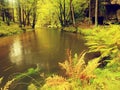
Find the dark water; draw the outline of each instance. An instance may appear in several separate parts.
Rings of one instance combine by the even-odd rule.
[[[44,72],[56,72],[59,70],[58,63],[58,62],[62,62],[65,60],[66,56],[66,50],[69,49],[72,51],[72,54],[79,53],[86,49],[86,47],[84,44],[84,42],[83,37],[78,34],[71,33],[65,32],[61,32],[57,30],[50,30],[40,29],[42,30],[38,30],[31,32],[29,32],[19,35],[12,36],[0,38],[0,77],[3,76],[7,78],[11,75],[15,73],[20,73],[26,71],[28,68],[33,67],[35,68],[38,64]]]

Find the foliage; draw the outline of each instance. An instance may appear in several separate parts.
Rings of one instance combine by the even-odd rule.
[[[57,20],[58,15],[57,17],[56,12],[56,7],[54,7],[54,4],[56,4],[56,1],[52,2],[52,0],[47,0],[41,1],[39,0],[38,3],[38,11],[37,9],[38,17],[37,26],[45,26],[54,25],[58,24],[58,26],[60,26],[59,23],[59,20]]]
[[[26,72],[15,75],[15,77],[13,74],[13,78],[11,80],[7,81],[5,85],[0,89],[3,90],[12,90],[9,88],[13,88],[14,85],[17,86],[17,82],[22,79],[27,77],[31,79],[36,83],[34,84],[39,84],[40,83],[36,81],[38,80],[36,80],[30,75],[34,75],[38,73],[40,69],[36,68],[37,69],[31,68],[30,69],[29,68],[27,72],[26,70]],[[37,90],[37,87],[33,84],[30,84],[28,88],[28,90]],[[0,80],[0,85],[3,79],[3,77],[1,77]],[[20,84],[20,83],[19,82],[19,84]]]
[[[27,70],[27,72],[19,74],[15,76],[15,79],[20,79],[26,77],[30,77],[28,76],[36,74],[39,70],[37,69],[31,68]]]
[[[106,67],[105,69],[96,68],[93,72],[95,76],[96,74],[95,78],[90,80],[89,83],[85,83],[85,81],[83,84],[82,80],[81,80],[78,78],[74,77],[70,77],[66,78],[66,79],[60,76],[54,75],[52,77],[48,77],[46,80],[46,82],[42,88],[39,90],[57,90],[55,89],[60,90],[112,90],[116,89],[114,90],[119,90],[120,86],[119,87],[120,79],[120,69],[115,71],[111,70],[112,68],[116,68],[116,66],[112,66],[110,69],[110,67]],[[93,63],[94,63],[98,60],[94,61],[93,59]],[[91,68],[92,66],[91,64],[91,67],[88,68]],[[88,70],[90,69],[86,69]],[[88,72],[90,71],[86,71]]]
[[[93,60],[88,63],[88,65],[85,65],[84,57],[85,53],[79,57],[78,58],[77,54],[75,54],[75,58],[73,59],[72,60],[71,53],[72,52],[68,52],[68,59],[67,61],[66,59],[64,63],[59,63],[60,66],[66,71],[66,75],[70,78],[78,78],[82,81],[84,82],[85,81],[89,82],[91,78],[94,78],[95,77],[93,73],[93,72],[99,64],[98,65],[99,59],[99,58]]]
[[[7,25],[2,25],[0,28],[0,37],[3,36],[8,36],[21,33],[24,31],[22,29],[21,31],[21,27],[20,29],[17,25],[10,25],[13,27],[5,26]]]
[[[75,56],[72,60],[71,53],[72,52],[68,50],[67,52],[68,56],[68,60],[64,60],[66,61],[62,63],[59,63],[59,64],[65,71],[66,78],[61,76],[53,75],[52,77],[48,77],[46,80],[46,82],[42,88],[42,90],[57,90],[55,89],[62,90],[78,90],[89,84],[91,84],[91,80],[95,78],[94,71],[99,64],[98,65],[99,59],[100,58],[95,59],[92,61],[87,64],[89,65],[85,65],[84,58],[85,53],[80,55],[80,57],[76,56],[78,55],[76,53]]]
[[[61,76],[55,75],[51,76],[53,77],[48,77],[46,80],[46,81],[45,85],[40,89],[43,90],[57,90],[55,89],[62,90],[70,90],[70,88],[69,84],[66,79]]]
[[[68,26],[70,27],[64,27],[63,30],[65,31],[72,32],[76,32],[76,29],[78,29],[72,26]]]
[[[0,85],[2,83],[3,77],[0,77]]]
[[[115,90],[113,89],[118,90],[119,90],[120,86],[119,87],[120,79],[120,72],[119,71],[113,72],[115,71],[111,71],[111,69],[107,68],[105,69],[96,69],[95,74],[96,72],[97,78],[95,78],[93,83],[96,87],[97,89],[108,90]]]
[[[28,90],[37,90],[36,86],[34,84],[30,84],[28,87]]]
[[[108,60],[112,60],[119,61],[119,53],[120,43],[119,45],[120,41],[120,34],[119,36],[120,32],[120,27],[117,25],[110,25],[109,27],[105,26],[107,27],[101,27],[101,26],[96,28],[93,30],[90,31],[93,33],[88,34],[90,35],[85,36],[85,38],[87,41],[86,45],[88,45],[90,50],[90,52],[100,52],[101,54],[101,56],[102,58],[107,57],[109,56]]]
[[[88,35],[84,37],[87,39],[87,43],[86,43],[89,47],[90,52],[94,52],[98,51],[102,53],[101,54],[100,58],[97,58],[89,62],[88,65],[85,65],[84,58],[84,54],[82,54],[79,58],[76,54],[74,59],[72,59],[71,54],[71,52],[67,52],[68,56],[68,60],[64,60],[66,61],[58,64],[65,70],[66,73],[65,73],[67,77],[66,79],[67,85],[66,87],[62,85],[61,84],[63,83],[58,83],[62,86],[59,88],[57,87],[60,86],[55,84],[57,83],[52,83],[52,86],[49,85],[45,83],[44,88],[44,90],[57,90],[55,89],[62,90],[66,90],[66,88],[69,90],[107,90],[119,90],[120,86],[119,87],[120,79],[120,70],[119,47],[120,49],[119,44],[120,35],[119,37],[120,31],[120,27],[115,25],[114,27],[113,25],[109,27],[98,27],[93,30],[90,30],[89,33],[85,33],[88,31],[84,31],[84,35]],[[98,63],[101,58],[106,57],[106,56],[110,56],[111,57],[107,59],[111,59],[110,63],[109,63],[103,68],[95,68],[99,65]],[[50,82],[54,82],[54,78],[57,76],[52,76],[54,77],[50,77]],[[106,31],[107,29],[107,33]]]
[[[39,0],[38,3],[38,10],[37,8],[38,17],[37,26],[41,26],[54,27],[61,27],[63,22],[63,24],[68,24],[68,26],[71,22],[70,23],[71,19],[70,21],[71,17],[70,12],[70,0],[45,0],[43,1]],[[82,1],[84,0],[73,0],[73,4],[72,2],[74,8],[75,18],[76,19],[80,19],[84,18],[85,14],[84,10],[85,12],[85,10],[88,6],[88,1],[86,0]]]
[[[7,81],[7,82],[4,86],[4,87],[0,89],[2,90],[9,90],[10,89],[10,85],[15,81],[15,79],[11,79],[13,80]]]

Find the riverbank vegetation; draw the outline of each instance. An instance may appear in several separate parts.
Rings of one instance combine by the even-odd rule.
[[[119,90],[120,86],[119,87],[120,79],[120,62],[119,39],[120,39],[119,35],[120,31],[119,32],[120,28],[118,25],[113,26],[114,25],[103,27],[98,27],[91,30],[89,30],[89,33],[83,32],[87,41],[86,45],[88,45],[89,49],[89,53],[94,52],[100,52],[100,56],[93,59],[89,61],[87,65],[86,66],[86,62],[84,60],[85,53],[79,56],[76,54],[74,58],[71,57],[71,52],[68,52],[68,60],[65,60],[65,62],[59,64],[62,69],[64,69],[64,73],[63,76],[56,75],[50,76],[47,78],[45,84],[40,88],[38,87],[41,90],[57,90],[55,89],[62,90],[84,90],[115,90],[113,89]],[[34,87],[37,90],[37,88],[34,84],[33,84],[29,86],[29,89]],[[107,29],[107,33],[106,31]],[[102,64],[102,68],[101,66]]]
[[[59,62],[59,66],[62,68],[63,72],[62,74],[45,75],[49,77],[44,77],[44,73],[40,73],[35,69],[30,69],[26,72],[15,76],[2,87],[0,87],[1,90],[8,90],[14,87],[17,87],[17,81],[22,78],[31,77],[34,82],[28,82],[27,87],[28,90],[115,90],[119,90],[120,86],[119,84],[120,82],[120,26],[118,25],[111,25],[111,23],[108,24],[110,25],[99,26],[99,21],[101,17],[99,17],[98,12],[98,6],[102,7],[103,11],[105,11],[105,7],[97,4],[101,2],[97,0],[96,0],[94,9],[94,17],[90,17],[91,12],[87,10],[91,8],[87,6],[90,4],[89,0],[53,0],[18,0],[13,0],[13,2],[9,0],[1,0],[0,3],[0,36],[12,35],[18,33],[22,32],[22,30],[26,29],[26,27],[34,28],[39,27],[55,28],[59,28],[63,29],[60,31],[68,31],[70,32],[79,33],[83,35],[86,42],[85,44],[87,45],[89,49],[79,55],[75,54],[74,58],[71,55],[71,51],[67,51],[67,55],[68,59],[63,62]],[[87,53],[99,53],[99,55],[98,56],[94,56],[93,58],[86,61],[85,57]],[[35,74],[37,74],[35,73],[40,74],[41,81],[36,80],[30,75]],[[0,83],[1,83],[4,77],[0,77]],[[89,13],[89,18],[85,16],[88,16]],[[92,22],[93,24],[90,23]],[[84,27],[82,26],[85,25]]]
[[[55,89],[62,90],[105,90],[119,90],[120,86],[119,87],[120,79],[120,53],[119,49],[120,47],[119,42],[120,36],[119,38],[120,30],[119,32],[120,28],[118,25],[110,25],[112,26],[98,27],[89,30],[89,34],[87,31],[83,31],[82,33],[87,41],[86,44],[89,48],[89,50],[84,52],[79,55],[75,54],[73,58],[71,55],[71,51],[68,50],[67,53],[67,60],[66,60],[63,62],[59,62],[59,65],[63,71],[62,75],[58,74],[48,75],[42,75],[42,77],[40,72],[40,77],[42,81],[42,83],[36,79],[36,82],[31,82],[29,82],[28,86],[28,90],[57,90]],[[95,57],[87,62],[85,61],[85,57],[86,53],[90,53],[92,52],[98,52],[100,53],[99,57]],[[31,69],[29,70],[28,71],[28,75],[31,75],[32,73],[36,73],[36,69]],[[26,74],[23,73],[23,74],[17,76],[17,78],[26,77]],[[39,85],[35,83],[39,83]],[[2,79],[2,78],[0,79],[1,81]],[[106,31],[107,29],[107,33]]]
[[[2,25],[0,27],[0,37],[13,35],[16,34],[22,33],[23,31],[19,26],[15,24],[11,24],[11,26],[8,26],[4,24],[6,23],[2,22]]]

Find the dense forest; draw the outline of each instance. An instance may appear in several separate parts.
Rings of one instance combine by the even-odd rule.
[[[120,90],[120,28],[120,0],[0,0],[0,90],[115,90]],[[60,59],[64,59],[63,61]],[[17,34],[19,35],[12,35]]]

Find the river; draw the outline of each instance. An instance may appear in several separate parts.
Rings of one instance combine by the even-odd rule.
[[[78,34],[66,32],[61,32],[58,30],[52,30],[48,29],[48,30],[43,29],[39,29],[39,30],[32,31],[17,35],[5,37],[0,38],[0,77],[4,76],[6,78],[10,77],[12,74],[16,73],[20,73],[24,72],[29,68],[33,67],[34,68],[37,66],[35,65],[39,65],[42,71],[49,73],[56,72],[58,72],[59,69],[58,62],[63,62],[66,58],[66,50],[68,49],[72,51],[72,56],[76,53],[81,54],[79,53],[86,49],[86,47],[84,44],[85,41],[84,41],[82,36]]]

